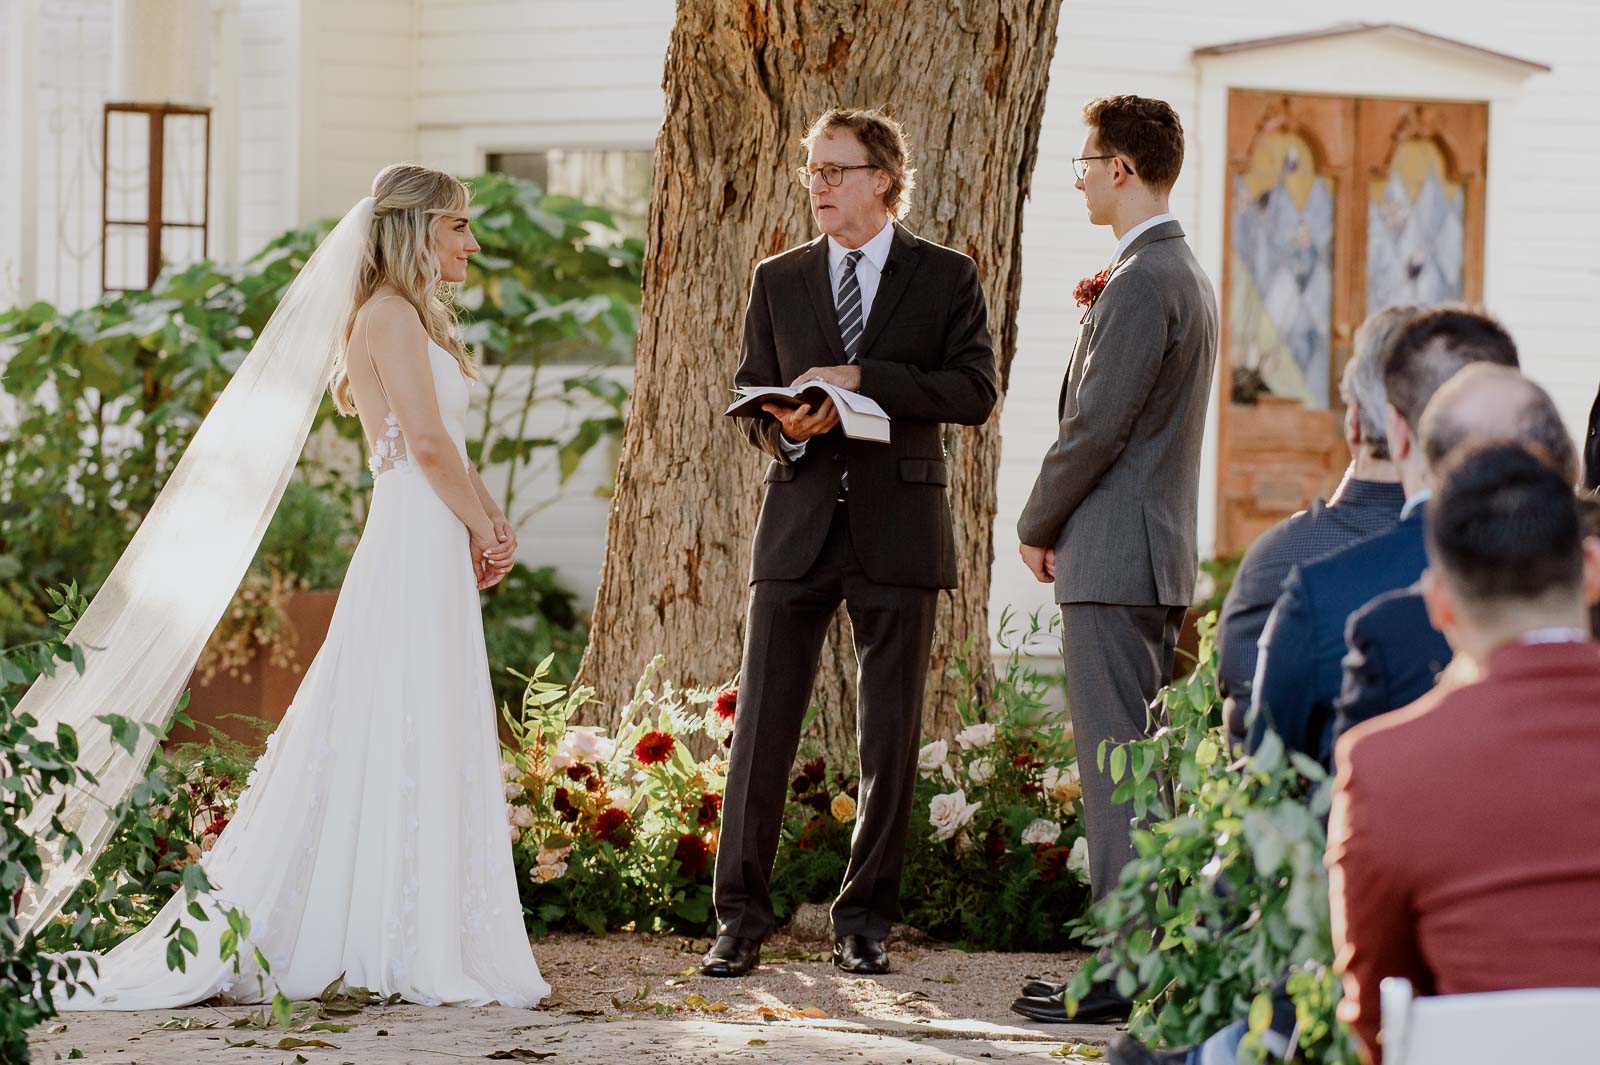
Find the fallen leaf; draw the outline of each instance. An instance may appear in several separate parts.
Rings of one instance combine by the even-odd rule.
[[[208,1021],[202,1021],[199,1017],[172,1018],[150,1029],[146,1029],[145,1033],[161,1030],[178,1031],[207,1030],[216,1028],[220,1022],[214,1020]]]
[[[85,1057],[84,1053],[80,1050],[74,1047],[68,1054],[68,1060],[73,1060],[84,1059]]]
[[[556,1052],[543,1052],[519,1047],[509,1050],[498,1050],[485,1055],[486,1059],[532,1062],[543,1061],[557,1056]]]
[[[67,1026],[64,1024],[58,1024],[48,1029],[48,1034],[61,1034],[67,1030]]]
[[[767,1046],[767,1040],[763,1039],[752,1039],[747,1042],[747,1046]]]
[[[1064,1044],[1055,1051],[1050,1052],[1051,1057],[1079,1057],[1095,1059],[1104,1057],[1104,1049],[1095,1046],[1079,1043]]]
[[[231,1040],[224,1040],[228,1048],[241,1048],[258,1047],[262,1045],[255,1039],[236,1042]]]
[[[276,1044],[276,1048],[280,1050],[297,1050],[303,1048],[323,1048],[340,1049],[337,1045],[318,1039],[301,1039],[293,1037],[285,1037]]]
[[[798,1014],[800,1017],[817,1019],[826,1018],[829,1016],[826,1012],[816,1007],[808,1007],[800,1010]]]

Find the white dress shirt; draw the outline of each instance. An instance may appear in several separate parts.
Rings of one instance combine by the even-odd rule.
[[[882,228],[858,249],[864,253],[856,263],[856,276],[861,298],[862,323],[869,321],[873,303],[893,241],[895,226],[887,220]],[[837,309],[840,287],[844,276],[846,257],[850,250],[839,243],[831,236],[826,237],[831,288]],[[780,430],[779,441],[791,463],[805,452],[806,442],[795,443],[786,438]]]
[[[1124,251],[1139,236],[1148,230],[1156,226],[1167,222],[1176,221],[1176,217],[1170,213],[1160,213],[1145,220],[1124,233],[1118,243],[1111,262],[1113,267],[1119,261]]]

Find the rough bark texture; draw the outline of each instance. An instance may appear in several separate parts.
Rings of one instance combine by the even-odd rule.
[[[634,394],[625,430],[603,574],[580,680],[597,688],[603,721],[628,698],[641,671],[657,651],[668,655],[664,674],[683,685],[725,683],[739,669],[750,551],[765,462],[721,414],[738,359],[742,316],[755,263],[816,236],[805,195],[792,174],[805,157],[799,138],[812,120],[829,106],[883,106],[906,127],[917,173],[908,227],[917,234],[973,256],[987,295],[1003,390],[1015,346],[1023,208],[1035,159],[1061,0],[902,0],[681,0],[665,66],[666,114],[657,145]],[[947,431],[961,587],[941,596],[924,732],[947,735],[956,719],[954,683],[944,675],[966,639],[985,654],[999,444],[998,409],[985,426]],[[813,733],[832,752],[853,751],[856,665],[842,609],[828,640],[812,699],[823,709]]]

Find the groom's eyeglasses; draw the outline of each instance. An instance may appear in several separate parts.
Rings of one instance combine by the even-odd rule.
[[[830,164],[815,168],[804,166],[799,167],[796,172],[799,183],[806,188],[811,188],[816,177],[820,176],[827,185],[836,187],[843,181],[846,171],[862,169],[875,169],[874,164],[834,165]]]
[[[1073,157],[1072,162],[1073,168],[1077,178],[1081,180],[1086,177],[1088,170],[1088,162],[1094,160],[1106,160],[1119,158],[1114,155],[1099,155],[1083,157]],[[1124,163],[1124,167],[1130,174],[1134,173],[1132,167]]]

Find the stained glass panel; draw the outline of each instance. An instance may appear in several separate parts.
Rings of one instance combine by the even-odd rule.
[[[1413,137],[1395,150],[1387,177],[1370,182],[1367,245],[1367,313],[1402,303],[1430,304],[1461,299],[1465,210],[1465,198],[1462,184],[1448,180],[1448,169],[1440,148],[1431,140]]]
[[[1308,143],[1294,132],[1276,131],[1258,137],[1246,172],[1234,174],[1229,306],[1230,360],[1236,383],[1254,373],[1256,386],[1276,395],[1299,399],[1309,408],[1325,409],[1329,403],[1334,197],[1330,178],[1317,172],[1317,161]]]

